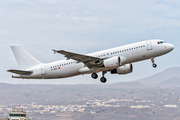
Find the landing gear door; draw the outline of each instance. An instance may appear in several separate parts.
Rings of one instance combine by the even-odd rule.
[[[42,75],[46,75],[47,73],[46,72],[45,65],[41,66],[41,73]]]
[[[147,51],[154,49],[152,47],[152,42],[149,40],[145,41],[147,42]]]

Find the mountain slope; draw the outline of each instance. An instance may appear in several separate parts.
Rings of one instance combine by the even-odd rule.
[[[143,84],[148,85],[157,84],[167,80],[175,77],[180,78],[180,67],[173,67],[175,68],[170,68],[163,71],[152,76],[138,80],[135,81],[138,82],[139,82]]]
[[[154,87],[180,87],[180,78],[176,77],[172,77],[174,78],[169,79],[158,84],[152,85]]]

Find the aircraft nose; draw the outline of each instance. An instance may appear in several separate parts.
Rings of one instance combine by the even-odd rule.
[[[174,48],[174,45],[170,44],[168,46],[171,52]]]
[[[170,44],[169,42],[165,48],[169,51],[167,52],[171,52],[174,48],[174,45]]]

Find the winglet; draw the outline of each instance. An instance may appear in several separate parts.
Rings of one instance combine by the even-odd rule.
[[[54,54],[58,53],[57,52],[57,50],[51,49],[54,51]]]

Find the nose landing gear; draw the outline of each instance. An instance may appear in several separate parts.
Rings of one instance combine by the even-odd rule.
[[[155,68],[157,67],[157,64],[155,64],[151,65]]]
[[[154,58],[151,58],[151,60],[153,64],[152,66],[155,68],[157,67],[157,63],[156,65],[155,62]]]

